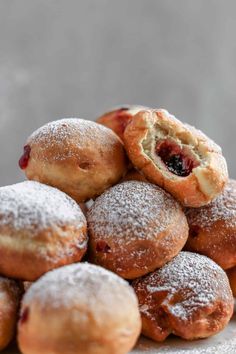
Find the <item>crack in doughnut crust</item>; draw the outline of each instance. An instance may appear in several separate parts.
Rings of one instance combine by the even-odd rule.
[[[177,256],[163,267],[144,277],[133,281],[133,287],[138,297],[140,310],[142,319],[142,333],[146,336],[158,341],[163,341],[172,333],[185,339],[190,340],[201,338],[205,338],[215,334],[223,329],[229,321],[233,313],[234,302],[228,279],[225,273],[215,262],[204,256],[188,252],[180,252]]]
[[[207,204],[214,198],[221,193],[228,179],[228,175],[226,162],[222,154],[220,147],[200,131],[188,125],[181,122],[165,110],[160,109],[156,110],[143,110],[135,115],[130,123],[126,128],[124,134],[124,142],[129,157],[134,166],[142,172],[149,181],[162,187],[169,192],[185,206],[194,207],[199,207]]]
[[[131,286],[125,281],[113,273],[99,267],[86,263],[80,263],[59,268],[46,274],[32,285],[26,293],[23,299],[20,321],[18,327],[18,342],[23,353],[48,354],[54,353],[61,354],[125,354],[132,349],[141,331],[141,323],[137,299]]]
[[[133,181],[128,181],[119,184],[111,188],[95,200],[87,215],[88,227],[90,239],[89,244],[90,260],[111,270],[123,277],[128,279],[132,279],[145,274],[163,265],[177,254],[183,247],[186,241],[188,234],[188,227],[186,218],[179,203],[173,199],[173,197],[159,187],[147,182]]]
[[[12,340],[15,333],[15,329],[18,317],[18,313],[22,291],[16,281],[1,277],[0,278],[0,350],[3,350],[10,342]]]
[[[29,137],[24,148],[25,152],[19,162],[28,179],[38,181],[56,187],[69,195],[78,202],[83,202],[100,194],[106,189],[116,183],[123,177],[126,172],[127,166],[127,159],[122,142],[111,130],[101,125],[94,122],[75,118],[68,118],[48,123],[37,130]]]
[[[140,111],[144,109],[147,109],[147,107],[136,105],[122,105],[120,106],[115,108],[104,114],[97,119],[96,122],[105,126],[109,128],[115,132],[120,138],[123,142],[123,137],[126,127],[129,123],[134,115]]]
[[[224,269],[228,269],[236,266],[236,181],[231,179],[229,181],[221,195],[220,195],[209,204],[200,208],[186,208],[186,214],[190,228],[188,240],[186,244],[186,250],[195,252],[206,255],[217,263]]]
[[[80,261],[87,248],[87,225],[86,220],[80,208],[74,200],[59,190],[34,181],[28,181],[0,188],[0,273],[7,276],[32,281],[36,279],[49,270],[71,262]]]

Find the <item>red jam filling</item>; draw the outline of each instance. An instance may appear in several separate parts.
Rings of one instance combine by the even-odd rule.
[[[128,108],[120,108],[120,109],[116,111],[116,119],[120,120],[119,121],[119,125],[120,133],[123,134],[128,123],[129,123],[130,119],[131,118],[129,114],[125,113],[130,109]]]
[[[196,226],[191,226],[189,233],[190,237],[195,238],[197,238],[199,235],[200,231],[200,227],[195,225]]]
[[[187,148],[182,148],[176,144],[171,140],[162,140],[157,142],[156,147],[156,152],[168,169],[169,171],[178,176],[185,177],[189,175],[195,167],[199,166],[199,162],[194,159],[186,149]]]
[[[27,322],[29,317],[29,309],[30,308],[26,307],[22,314],[20,318],[20,323],[23,324]]]
[[[31,149],[29,145],[25,145],[27,146],[24,146],[24,152],[19,161],[19,165],[22,170],[26,169],[27,168],[30,157],[30,155]]]
[[[99,252],[108,253],[112,250],[111,249],[106,242],[101,240],[102,241],[98,241],[96,245],[96,251]]]

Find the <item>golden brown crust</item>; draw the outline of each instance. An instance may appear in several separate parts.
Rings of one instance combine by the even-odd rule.
[[[133,282],[134,289],[138,297],[140,310],[142,319],[142,333],[156,341],[163,341],[172,333],[185,339],[190,340],[201,338],[205,338],[215,334],[223,329],[227,324],[232,316],[234,304],[232,294],[227,277],[223,270],[207,257],[188,252],[180,252],[178,256],[171,261],[162,268],[142,278],[138,279]]]
[[[23,299],[21,313],[21,318],[18,325],[18,341],[21,351],[25,354],[49,354],[53,353],[60,354],[124,354],[130,351],[134,345],[140,333],[141,327],[140,315],[138,309],[137,300],[132,288],[126,282],[104,269],[88,264],[82,263],[64,267],[49,273],[33,284],[27,292]],[[63,288],[63,294],[60,293]]]
[[[3,233],[0,233],[0,273],[12,278],[30,281],[34,281],[47,272],[53,269],[72,263],[80,261],[86,252],[87,248],[87,228],[85,224],[80,228],[68,225],[67,227],[45,230],[39,233],[36,241],[34,238],[33,240],[25,233],[16,232],[14,233],[9,231],[10,237],[6,237],[7,233],[5,229]]]
[[[109,128],[115,132],[120,138],[123,142],[125,128],[129,123],[134,115],[139,111],[144,109],[146,108],[142,106],[130,105],[122,105],[124,106],[117,107],[110,111],[104,114],[97,119],[96,122],[105,126]]]
[[[133,169],[130,170],[124,177],[121,181],[121,182],[130,181],[134,180],[144,182],[148,182],[147,180],[140,172],[133,168]]]
[[[0,273],[6,276],[23,280],[33,281],[49,270],[74,262],[81,260],[87,249],[87,225],[86,220],[81,210],[75,201],[57,189],[32,181],[27,181],[13,185],[0,188]]]
[[[42,127],[32,134],[27,141],[26,146],[29,146],[30,152],[30,157],[25,172],[28,179],[38,181],[56,187],[69,195],[78,202],[83,202],[100,194],[107,188],[118,182],[122,178],[126,171],[127,167],[127,160],[122,143],[118,137],[109,129],[93,122],[80,119],[64,119],[50,123]]]
[[[229,279],[230,284],[232,292],[233,292],[233,296],[236,297],[236,267],[234,267],[232,268],[227,270],[227,272],[226,272]]]
[[[0,350],[3,350],[10,342],[13,338],[15,331],[18,315],[18,311],[20,302],[21,294],[21,290],[17,283],[13,280],[8,279],[0,277]]]
[[[168,191],[185,206],[199,207],[208,203],[222,191],[228,178],[227,167],[224,157],[222,156],[220,148],[202,133],[196,129],[182,123],[171,115],[166,110],[156,110],[142,111],[136,114],[126,129],[124,135],[124,142],[129,157],[134,166],[140,170],[148,180],[162,187]],[[188,176],[182,177],[178,176],[170,172],[157,156],[154,152],[150,151],[150,145],[155,147],[155,133],[163,133],[163,139],[171,134],[171,138],[183,144],[193,146],[202,157],[202,163],[194,169]]]
[[[188,227],[186,219],[180,206],[171,196],[161,189],[156,186],[149,183],[134,181],[129,181],[120,184],[110,189],[97,199],[91,208],[88,213],[89,247],[90,260],[116,273],[122,277],[128,279],[133,279],[148,273],[163,265],[179,253],[185,244],[188,233]]]
[[[186,214],[190,228],[188,240],[185,247],[187,250],[203,254],[214,260],[217,263],[224,269],[228,269],[236,266],[236,181],[230,179],[222,194],[209,204],[203,207],[195,209],[191,208],[186,209]]]

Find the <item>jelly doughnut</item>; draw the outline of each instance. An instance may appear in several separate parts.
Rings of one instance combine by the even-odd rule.
[[[20,320],[18,326],[18,341],[20,349],[23,354],[114,354],[126,354],[132,349],[140,333],[141,323],[137,299],[131,286],[125,281],[114,274],[102,268],[86,263],[80,263],[59,268],[48,273],[33,284],[26,293],[23,299]]]
[[[134,115],[140,111],[140,110],[147,109],[146,107],[137,105],[123,105],[115,108],[106,113],[105,113],[97,119],[97,123],[101,124],[109,128],[115,132],[121,139],[123,142],[123,137],[126,127],[129,123]]]
[[[225,327],[233,314],[234,302],[228,279],[225,273],[217,264],[207,257],[189,252],[180,252],[177,256],[163,267],[148,275],[133,282],[134,289],[138,297],[140,310],[142,319],[142,333],[156,341],[163,341],[172,333],[185,339],[190,340],[208,337],[217,333]]]
[[[134,166],[143,173],[149,181],[162,187],[170,193],[185,206],[192,207],[199,207],[207,204],[214,198],[221,193],[228,179],[228,175],[226,162],[222,154],[220,147],[200,131],[188,125],[181,122],[165,110],[159,109],[157,110],[148,110],[139,112],[133,117],[124,134],[124,142],[129,157]]]
[[[100,194],[107,188],[115,184],[124,176],[127,166],[127,158],[121,141],[111,130],[97,123],[80,119],[73,118],[69,119],[63,119],[48,123],[34,132],[28,139],[24,148],[24,153],[19,162],[20,167],[24,170],[28,179],[38,181],[56,187],[66,193],[78,202],[83,202]]]
[[[159,187],[149,183],[134,181],[128,181],[119,184],[111,188],[97,198],[92,206],[89,210],[87,216],[89,236],[89,259],[93,262],[113,271],[122,277],[128,279],[132,279],[148,273],[163,265],[179,253],[186,241],[188,234],[188,227],[186,218],[179,203],[173,199],[174,198]]]
[[[228,184],[221,195],[219,196],[208,205],[197,209],[191,208],[186,209],[186,214],[190,229],[189,236],[186,246],[187,250],[205,255],[212,259],[224,269],[228,269],[236,266],[236,180],[229,180]]]
[[[34,181],[27,181],[10,186],[0,187],[0,274],[7,276],[24,280],[33,281],[43,274],[51,269],[70,263],[80,261],[87,249],[87,226],[85,218],[81,210],[75,201],[61,191]]]

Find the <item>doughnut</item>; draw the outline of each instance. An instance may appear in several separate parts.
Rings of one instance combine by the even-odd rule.
[[[186,218],[179,203],[176,201],[167,193],[159,187],[147,182],[132,181],[128,181],[119,184],[111,188],[97,198],[88,212],[87,217],[89,237],[89,258],[91,262],[102,266],[116,273],[122,277],[128,279],[132,279],[144,275],[162,266],[180,252],[184,245],[188,236],[188,226]]]
[[[22,354],[124,354],[128,353],[136,342],[141,330],[141,322],[137,299],[131,286],[125,281],[114,274],[100,267],[86,263],[63,266],[46,274],[33,284],[26,293],[23,299],[20,319],[18,325],[18,342]]]
[[[126,126],[128,125],[134,115],[140,111],[140,110],[147,109],[147,108],[142,106],[136,105],[123,105],[115,108],[106,113],[105,113],[96,120],[96,122],[105,126],[109,128],[115,132],[120,138],[123,142],[123,137]]]
[[[63,119],[48,123],[34,132],[28,139],[24,147],[24,153],[20,159],[19,164],[29,180],[34,180],[58,188],[70,196],[78,202],[83,202],[100,194],[106,189],[119,181],[125,175],[127,167],[127,159],[122,142],[111,130],[94,122],[84,120],[82,119],[73,118],[69,119]]]
[[[236,267],[234,267],[230,269],[226,271],[226,272],[228,276],[232,292],[233,292],[233,296],[236,297]]]
[[[149,181],[160,186],[166,190],[171,194],[185,206],[190,207],[199,207],[207,204],[214,198],[221,193],[228,179],[228,175],[226,161],[222,155],[221,148],[200,131],[180,121],[163,109],[151,110],[141,111],[135,115],[127,127],[124,133],[124,141],[127,153],[131,161],[136,168],[142,172]]]
[[[61,191],[34,181],[27,181],[17,184],[0,188],[0,274],[10,277],[28,281],[33,281],[49,270],[70,263],[80,261],[87,249],[87,227],[86,220],[81,210],[75,201]]]
[[[156,341],[164,341],[171,333],[188,340],[192,340],[211,336],[222,330],[228,323],[233,313],[234,301],[227,276],[223,270],[214,262],[207,257],[189,252],[180,252],[177,256],[163,267],[144,277],[133,281],[133,286],[139,301],[139,306],[142,319],[142,333],[146,336]]]
[[[10,342],[13,338],[17,322],[18,312],[20,301],[22,291],[21,290],[16,281],[5,278],[0,276],[0,350],[3,350]]]
[[[231,179],[226,186],[222,194],[209,204],[208,205],[197,209],[191,208],[186,208],[186,214],[190,230],[188,240],[186,244],[186,250],[191,251],[205,255],[212,259],[224,269],[228,269],[236,266],[236,181]]]

